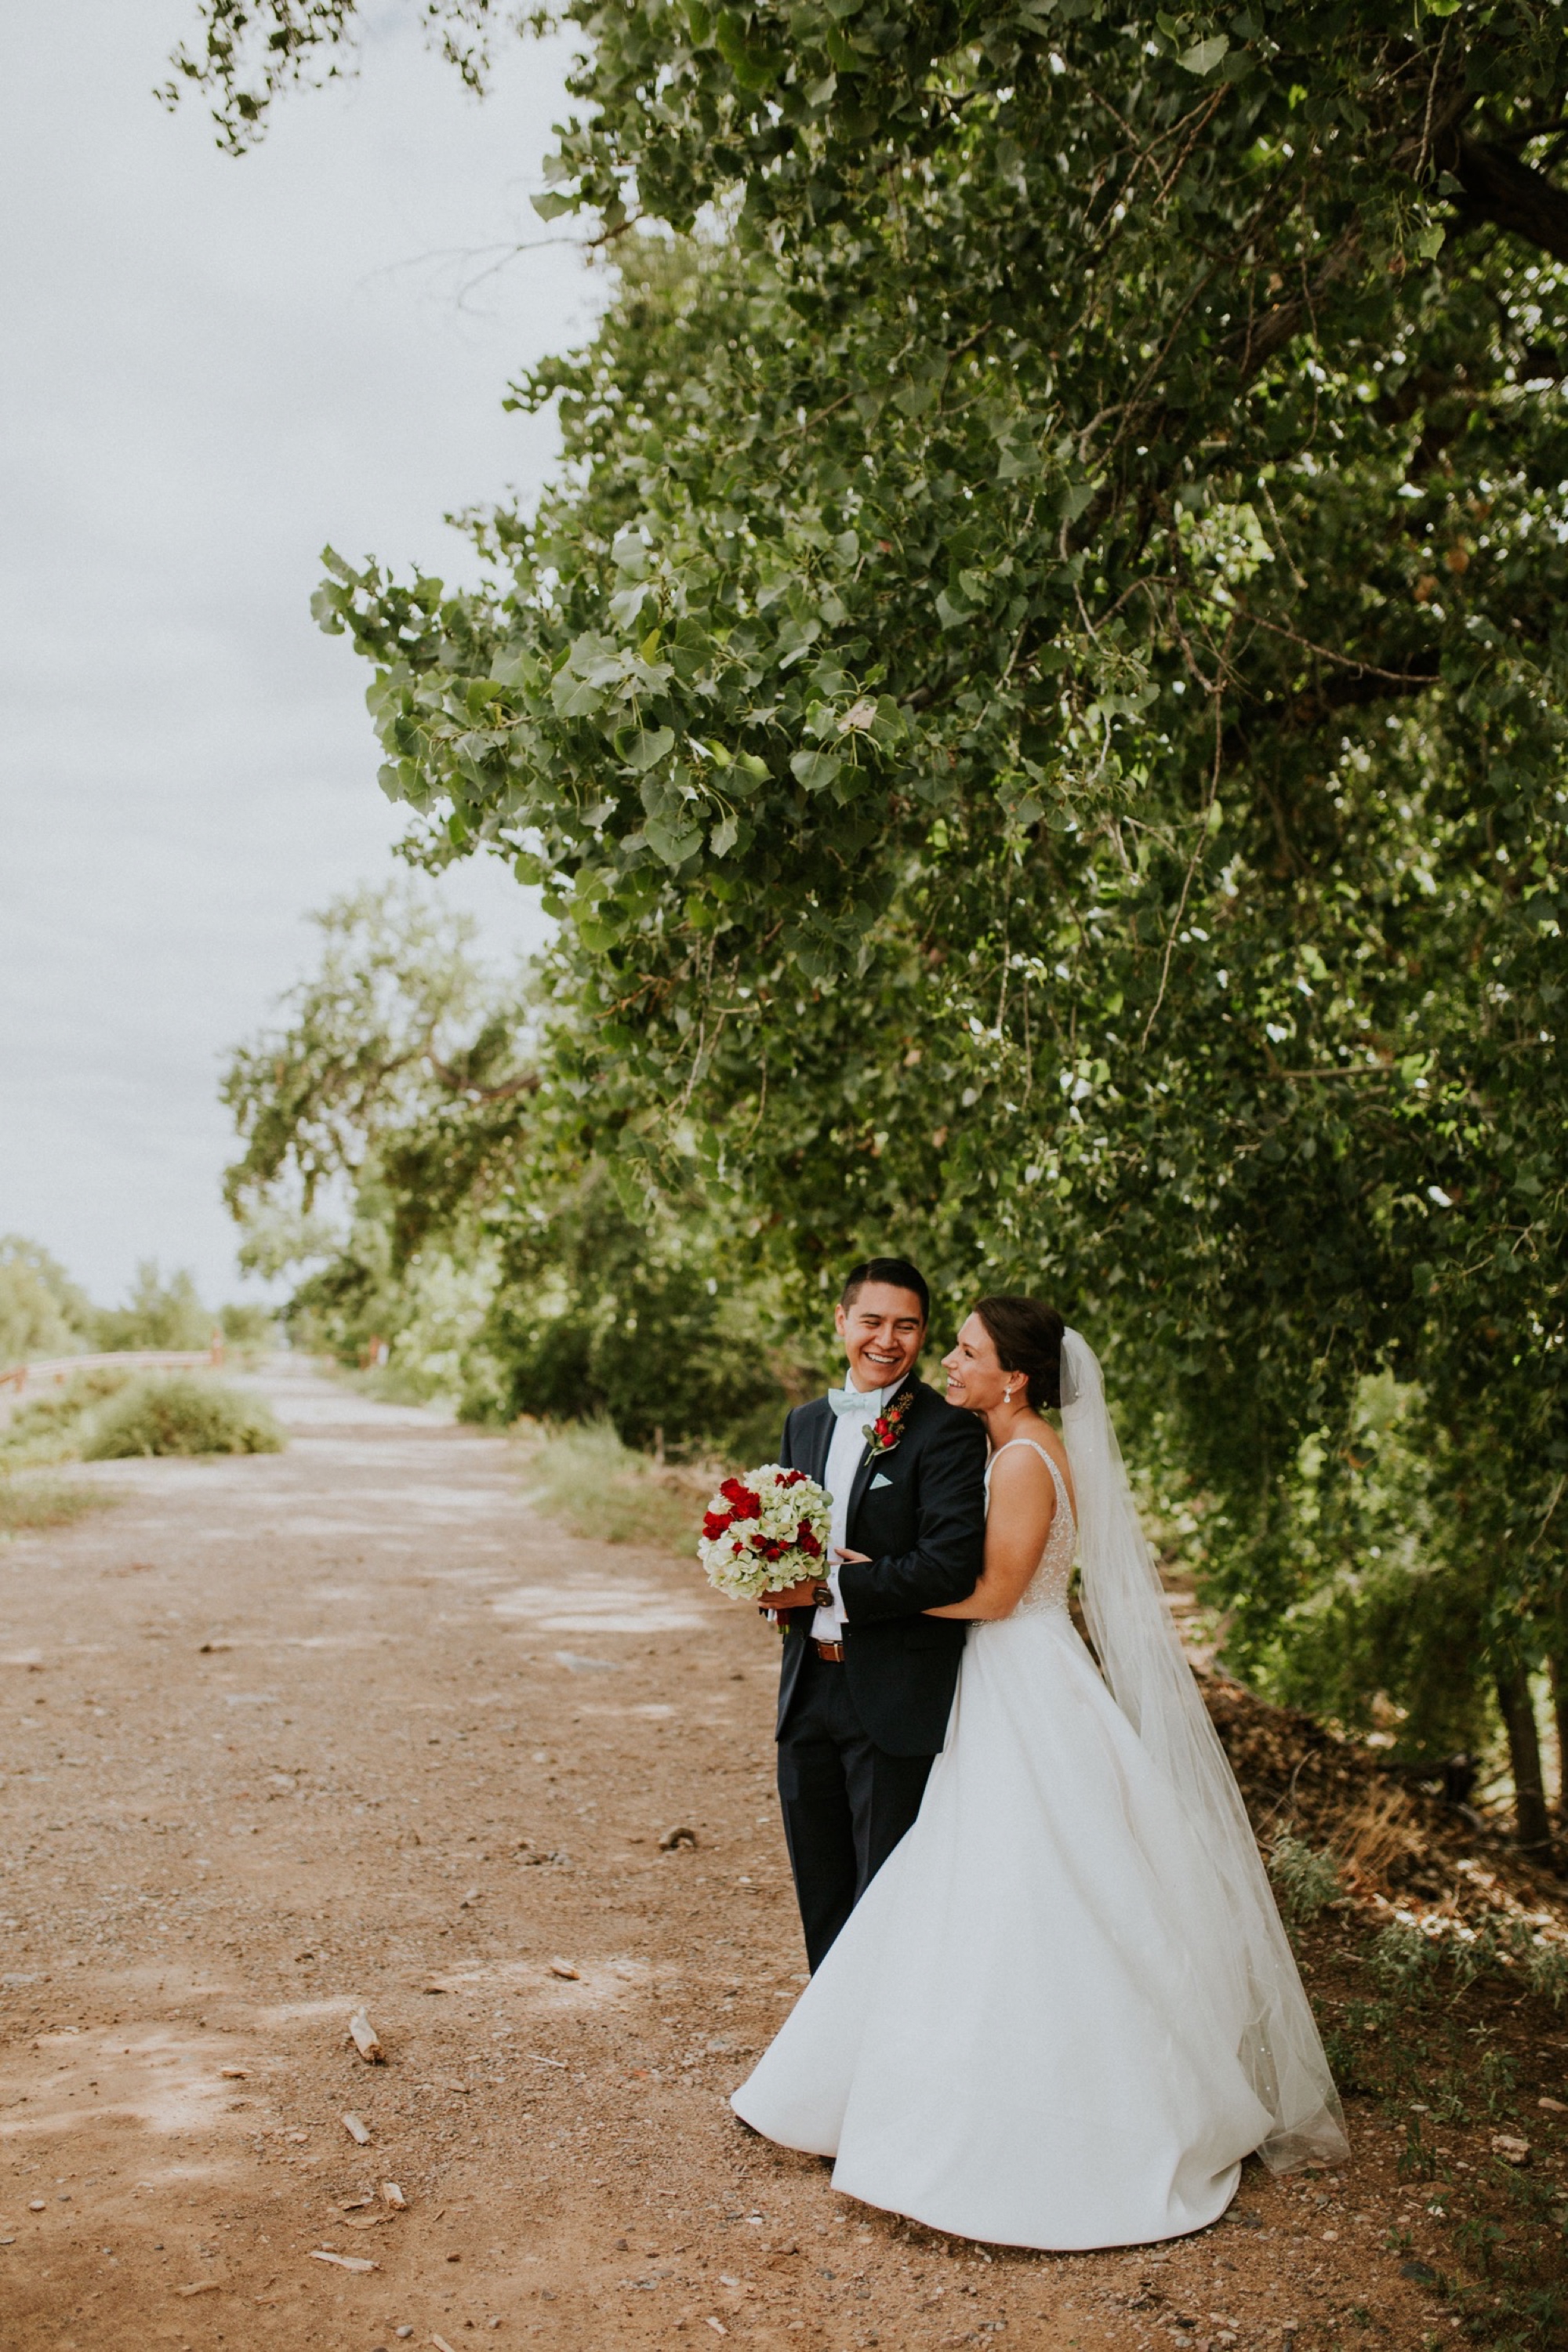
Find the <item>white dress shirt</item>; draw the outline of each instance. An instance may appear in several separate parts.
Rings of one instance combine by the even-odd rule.
[[[829,1541],[830,1564],[824,1577],[833,1593],[833,1603],[817,1607],[811,1626],[812,1639],[834,1643],[841,1640],[846,1616],[839,1592],[840,1564],[830,1556],[845,1547],[852,1485],[864,1452],[868,1424],[878,1417],[900,1383],[864,1391],[865,1413],[837,1414],[822,1481],[831,1498]],[[847,1387],[858,1388],[851,1371],[847,1374]]]

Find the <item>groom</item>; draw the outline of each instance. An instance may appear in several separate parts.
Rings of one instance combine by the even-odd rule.
[[[881,1864],[914,1822],[933,1759],[944,1742],[966,1628],[963,1622],[921,1613],[969,1596],[984,1565],[985,1436],[979,1418],[952,1408],[915,1374],[929,1323],[929,1286],[909,1260],[879,1256],[850,1271],[835,1317],[849,1360],[846,1385],[787,1416],[780,1462],[806,1472],[832,1495],[829,1577],[767,1596],[786,1623],[777,1722],[779,1795],[809,1960],[815,1972]]]

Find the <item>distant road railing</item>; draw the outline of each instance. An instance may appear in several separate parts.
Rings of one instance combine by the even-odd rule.
[[[105,1369],[121,1369],[130,1371],[164,1371],[221,1369],[224,1361],[224,1344],[221,1333],[216,1331],[211,1344],[205,1350],[123,1350],[37,1360],[0,1372],[0,1412],[13,1410],[32,1388],[60,1387],[77,1373]]]

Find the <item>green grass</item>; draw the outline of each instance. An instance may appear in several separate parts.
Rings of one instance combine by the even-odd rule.
[[[81,1433],[81,1456],[88,1461],[174,1455],[247,1454],[279,1452],[287,1441],[270,1409],[258,1399],[209,1379],[178,1374],[168,1377],[147,1377],[132,1380],[89,1415]]]
[[[41,1531],[65,1526],[97,1510],[108,1507],[120,1497],[104,1490],[56,1478],[0,1473],[0,1535]]]
[[[1292,1925],[1305,1924],[1315,1917],[1342,1893],[1340,1868],[1331,1851],[1318,1851],[1286,1832],[1278,1838],[1267,1862],[1282,1915]]]
[[[391,1363],[370,1370],[336,1368],[336,1377],[355,1392],[379,1402],[450,1410],[454,1401],[451,1391],[409,1367]]]
[[[687,1555],[694,1554],[707,1496],[717,1482],[717,1475],[687,1467],[661,1467],[624,1443],[608,1422],[595,1421],[546,1430],[522,1437],[529,1502],[574,1534],[612,1544],[640,1543]]]

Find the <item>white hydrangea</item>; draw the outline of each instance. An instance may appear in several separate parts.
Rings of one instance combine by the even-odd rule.
[[[772,1462],[725,1481],[708,1507],[698,1557],[712,1585],[736,1599],[756,1599],[826,1571],[831,1497],[804,1473]]]

